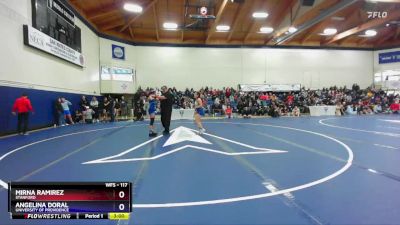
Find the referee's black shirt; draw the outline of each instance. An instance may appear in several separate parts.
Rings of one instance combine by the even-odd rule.
[[[174,102],[174,98],[172,94],[168,91],[169,92],[163,93],[162,94],[166,99],[160,101],[161,112],[165,112],[172,111],[172,107]]]

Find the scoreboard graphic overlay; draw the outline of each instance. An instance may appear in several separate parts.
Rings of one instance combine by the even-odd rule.
[[[12,219],[112,219],[129,219],[130,212],[132,211],[132,183],[128,182],[81,182],[77,183],[69,182],[54,183],[46,182],[9,182],[9,202],[8,209]]]

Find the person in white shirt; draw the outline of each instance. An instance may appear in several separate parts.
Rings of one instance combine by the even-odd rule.
[[[94,121],[92,122],[99,122],[99,102],[98,102],[96,97],[94,95],[90,103],[91,110],[92,109],[94,111],[93,118]]]

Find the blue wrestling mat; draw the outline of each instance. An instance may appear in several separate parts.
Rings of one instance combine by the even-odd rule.
[[[400,116],[361,116],[355,117],[252,119],[241,119],[204,121],[206,133],[198,136],[193,121],[173,121],[171,135],[148,138],[148,124],[144,122],[122,122],[111,124],[77,125],[34,132],[27,136],[14,136],[0,139],[0,225],[23,224],[195,224],[400,224],[400,198],[396,197],[400,191]],[[133,211],[129,220],[98,220],[94,221],[76,220],[11,220],[7,208],[7,185],[8,181],[50,181],[54,182],[121,181],[133,182]]]

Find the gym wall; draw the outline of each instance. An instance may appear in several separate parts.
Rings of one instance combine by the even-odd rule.
[[[163,47],[131,46],[100,38],[100,59],[102,63],[134,67],[136,71],[137,85],[144,87],[157,87],[163,84],[181,89],[188,87],[200,88],[207,85],[217,88],[229,86],[235,87],[239,84],[261,84],[265,83],[276,84],[299,83],[308,88],[320,88],[334,85],[341,86],[345,85],[350,86],[355,82],[364,88],[372,84],[373,80],[373,51],[337,50],[296,49],[240,48]],[[111,60],[111,47],[112,43],[125,46],[127,60],[121,61]]]

